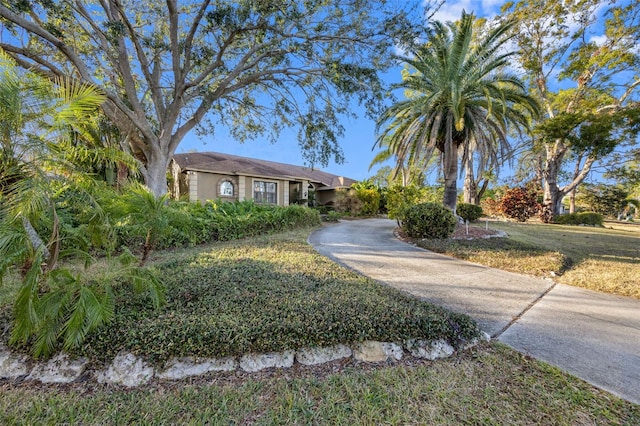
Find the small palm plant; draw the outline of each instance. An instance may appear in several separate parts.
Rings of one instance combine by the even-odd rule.
[[[106,260],[97,263],[86,248],[70,239],[66,229],[76,227],[81,212],[87,215],[83,220],[87,230],[109,236],[109,218],[98,201],[108,189],[75,164],[74,159],[87,154],[83,147],[69,142],[68,138],[77,123],[89,123],[105,97],[93,87],[70,80],[51,82],[30,74],[19,75],[10,59],[0,53],[0,140],[2,145],[0,164],[0,281],[15,270],[20,277],[21,283],[13,304],[13,323],[9,343],[15,345],[30,346],[35,357],[46,356],[59,347],[69,349],[80,345],[87,334],[113,318],[117,291],[123,285],[133,285],[137,290],[146,292],[156,307],[163,303],[164,291],[162,285],[151,269],[140,268],[134,264],[135,257],[126,251],[113,258],[107,244],[101,245]],[[71,263],[61,266],[60,259],[73,259]],[[93,150],[92,155],[104,155],[106,151]],[[79,260],[84,260],[84,267],[73,267]],[[117,155],[117,161],[123,160],[123,155]]]

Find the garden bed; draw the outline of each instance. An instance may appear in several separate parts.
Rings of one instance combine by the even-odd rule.
[[[305,242],[309,229],[210,245],[195,248],[158,253],[154,264],[167,287],[167,304],[158,310],[151,308],[142,294],[126,293],[118,302],[114,321],[88,336],[83,346],[73,351],[72,355],[87,357],[97,364],[105,364],[123,352],[133,353],[156,365],[161,365],[171,358],[189,356],[214,358],[273,352],[309,347],[368,341],[400,342],[408,339],[445,340],[454,347],[479,335],[477,325],[470,318],[413,298],[336,265],[316,252]]]

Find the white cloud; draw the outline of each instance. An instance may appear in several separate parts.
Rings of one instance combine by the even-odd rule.
[[[607,41],[607,37],[604,35],[600,35],[598,36],[592,36],[589,41],[594,43],[599,46],[601,46]]]
[[[452,1],[446,1],[434,15],[433,19],[443,22],[452,21],[457,21],[460,17],[463,10],[464,10],[468,13],[473,13],[479,17],[492,18],[498,13],[500,8],[505,2],[505,0],[483,0],[479,1],[475,0],[454,0]]]

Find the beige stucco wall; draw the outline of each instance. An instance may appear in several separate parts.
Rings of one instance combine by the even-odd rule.
[[[286,180],[264,178],[245,176],[234,176],[202,172],[190,171],[187,176],[189,184],[189,200],[204,202],[208,200],[216,200],[218,199],[231,201],[242,200],[253,200],[253,185],[254,181],[276,182],[277,186],[277,205],[286,206],[290,204],[290,182]],[[225,181],[230,181],[234,186],[234,197],[222,196],[220,192],[220,184]]]
[[[204,202],[208,200],[216,200],[218,199],[232,201],[238,200],[238,193],[239,187],[237,177],[225,175],[199,172],[189,172],[189,180],[190,200]],[[228,181],[232,183],[234,188],[234,196],[225,196],[220,193],[220,184],[225,181]]]
[[[316,202],[319,205],[325,205],[329,203],[333,204],[335,201],[336,196],[335,194],[335,190],[331,189],[329,190],[319,190],[315,192],[315,196]]]

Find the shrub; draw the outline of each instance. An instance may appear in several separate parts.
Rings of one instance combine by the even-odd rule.
[[[233,202],[225,202],[209,201],[203,205],[199,203],[180,202],[170,201],[166,207],[166,215],[168,222],[155,242],[154,249],[165,249],[200,244],[212,241],[225,241],[287,230],[295,228],[318,225],[320,221],[320,216],[317,210],[297,205],[285,207],[259,205],[251,201]],[[142,246],[144,241],[132,224],[126,222],[118,228],[118,234],[124,244],[132,249],[136,249]]]
[[[322,220],[324,220],[326,222],[338,222],[341,216],[340,214],[335,211],[329,211],[327,214],[322,216]]]
[[[449,237],[454,231],[457,221],[453,213],[448,209],[442,205],[437,203],[422,203],[408,208],[404,212],[401,218],[402,224],[402,228],[410,237],[419,238],[440,239]]]
[[[426,191],[425,189],[414,185],[406,186],[396,185],[388,189],[386,197],[387,202],[386,203],[388,213],[388,217],[392,219],[400,219],[404,210],[424,200]]]
[[[603,215],[598,213],[590,212],[582,212],[580,213],[575,213],[560,215],[554,217],[554,223],[558,224],[573,225],[580,225],[603,226]]]
[[[484,214],[494,217],[503,215],[501,209],[500,202],[492,198],[486,198],[482,200],[480,204]]]
[[[380,209],[381,195],[380,191],[375,188],[355,188],[355,194],[361,204],[361,208],[358,214],[363,215],[373,215],[377,214]]]
[[[336,199],[334,207],[337,212],[347,214],[354,216],[360,214],[362,210],[362,203],[356,195],[355,189],[337,189],[336,192]]]
[[[470,222],[476,220],[482,216],[483,210],[481,206],[472,204],[465,203],[461,203],[457,205],[456,211],[458,215],[463,219]]]
[[[510,189],[505,192],[500,201],[500,207],[502,212],[509,218],[515,219],[521,222],[524,222],[538,212],[540,208],[536,193],[524,187]]]
[[[594,185],[585,185],[585,190],[580,192],[578,201],[586,210],[611,217],[615,217],[624,210],[628,203],[629,192],[619,186],[603,184]]]

